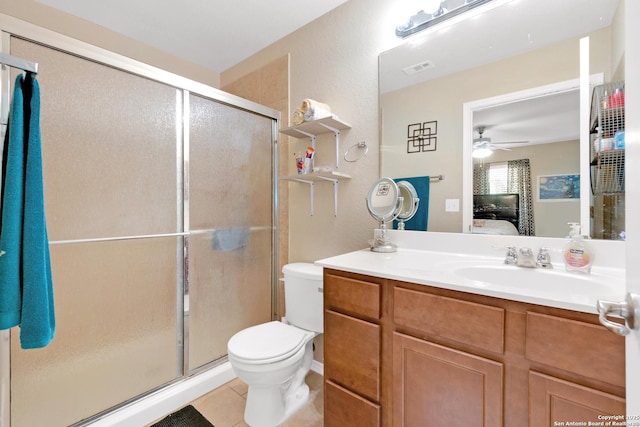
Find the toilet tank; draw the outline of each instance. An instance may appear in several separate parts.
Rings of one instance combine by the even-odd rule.
[[[288,323],[303,329],[320,333],[323,332],[323,268],[310,263],[293,263],[283,266],[285,297],[286,318]]]

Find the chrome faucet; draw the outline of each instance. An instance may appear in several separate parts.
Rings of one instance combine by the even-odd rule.
[[[507,251],[505,256],[504,263],[510,265],[516,265],[520,267],[533,268],[544,268],[549,269],[553,268],[549,251],[546,247],[541,247],[538,252],[537,256],[534,260],[533,252],[530,248],[524,247],[517,250],[515,246],[509,245],[511,246],[507,246]]]
[[[507,254],[506,252],[504,263],[510,265],[516,265],[517,263],[518,257],[515,246],[508,246],[507,249]]]
[[[536,267],[541,268],[545,268],[549,269],[553,268],[553,266],[551,262],[551,258],[548,249],[544,247],[541,247],[537,255],[536,263]]]
[[[519,249],[517,259],[517,266],[521,267],[534,268],[536,267],[536,262],[534,259],[533,251],[529,247],[524,247]]]

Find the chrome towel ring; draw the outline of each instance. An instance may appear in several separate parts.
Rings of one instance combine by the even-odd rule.
[[[346,150],[344,154],[344,160],[347,162],[356,162],[364,158],[368,152],[368,147],[366,143],[366,141],[362,141],[353,145]],[[350,159],[348,157],[349,153],[355,148],[364,149],[364,151],[361,155],[356,158]]]

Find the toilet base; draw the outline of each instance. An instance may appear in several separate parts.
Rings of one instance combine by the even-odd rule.
[[[251,427],[275,427],[281,424],[308,402],[310,392],[305,380],[306,376],[310,370],[311,363],[313,359],[313,343],[311,339],[305,346],[304,355],[300,366],[291,378],[283,384],[273,386],[257,385],[249,385],[244,417],[247,424]]]
[[[283,400],[283,386],[276,390],[271,387],[262,387],[256,386],[250,387],[247,399],[244,418],[246,423],[252,427],[275,427],[281,424],[308,402],[310,392],[308,385],[304,383]]]
[[[303,406],[308,402],[310,391],[308,385],[305,383],[291,396],[288,397],[287,402],[285,406],[285,413],[284,417],[282,421],[283,422],[296,412]]]

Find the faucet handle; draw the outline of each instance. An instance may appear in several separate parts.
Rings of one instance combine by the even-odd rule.
[[[551,262],[551,258],[548,249],[545,247],[541,247],[538,252],[536,262],[536,266],[540,268],[553,268],[553,266]]]
[[[527,247],[523,247],[519,249],[519,254],[526,257],[532,257],[533,255],[532,249]]]
[[[518,256],[516,251],[516,247],[514,246],[507,246],[507,253],[506,253],[504,262],[505,264],[514,265],[517,263]]]

